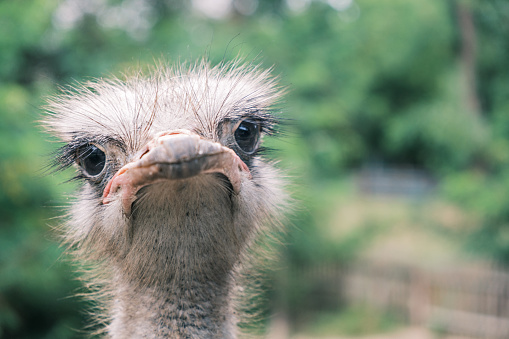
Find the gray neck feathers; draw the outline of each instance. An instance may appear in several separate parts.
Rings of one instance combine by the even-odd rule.
[[[113,277],[116,287],[113,291],[110,313],[113,319],[108,330],[112,338],[234,338],[234,319],[231,302],[236,268],[247,241],[246,225],[234,221],[239,214],[234,197],[221,186],[213,181],[198,180],[171,184],[175,187],[150,187],[140,193],[140,198],[128,222],[129,243],[121,254],[112,259]],[[191,185],[201,185],[201,190],[195,189]],[[207,183],[213,187],[203,188]],[[143,204],[152,204],[149,208]]]
[[[170,282],[166,285],[160,285],[137,287],[122,282],[123,288],[116,292],[112,309],[113,320],[108,329],[112,338],[235,338],[235,321],[230,303],[231,297],[229,293],[232,281],[228,279],[220,285],[213,282],[202,282],[195,280],[184,282]]]

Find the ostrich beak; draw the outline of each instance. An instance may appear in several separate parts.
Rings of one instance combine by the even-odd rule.
[[[236,194],[240,193],[242,176],[250,177],[249,169],[233,150],[224,146],[219,143],[204,139],[198,135],[187,130],[177,130],[173,131],[160,133],[143,148],[136,160],[127,164],[120,169],[108,183],[103,192],[103,204],[107,204],[112,201],[119,190],[124,213],[130,215],[131,205],[135,201],[138,190],[144,186],[165,180],[174,180],[185,179],[207,173],[220,173],[225,175],[229,180]]]

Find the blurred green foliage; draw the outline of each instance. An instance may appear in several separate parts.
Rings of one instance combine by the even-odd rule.
[[[326,206],[329,183],[370,162],[423,169],[434,175],[442,185],[442,194],[464,205],[479,216],[480,224],[472,233],[472,246],[509,265],[509,61],[509,10],[504,0],[471,1],[463,0],[434,1],[380,0],[332,1],[235,1],[229,17],[210,19],[187,2],[175,0],[118,0],[90,1],[68,0],[19,0],[0,2],[0,191],[0,338],[67,338],[79,336],[86,318],[80,311],[85,306],[76,298],[68,298],[79,289],[70,267],[61,257],[61,250],[52,238],[49,225],[59,224],[54,218],[74,187],[64,183],[66,175],[45,175],[45,167],[56,144],[37,127],[45,97],[55,93],[57,86],[86,79],[120,73],[127,68],[151,63],[160,58],[171,60],[194,60],[205,55],[214,63],[240,55],[268,66],[274,65],[274,71],[291,90],[283,104],[285,116],[290,119],[286,136],[269,143],[282,151],[277,154],[296,181],[296,199],[303,203],[291,220],[298,231],[292,232],[285,256],[290,264],[311,264],[325,260],[347,259],[373,235],[373,228],[368,225],[339,246],[330,246],[320,230],[322,209]],[[471,12],[477,38],[473,65],[464,64],[463,45],[465,32],[458,19],[458,8]],[[474,94],[466,90],[468,67],[477,75]],[[481,104],[477,109],[467,105],[473,94]]]

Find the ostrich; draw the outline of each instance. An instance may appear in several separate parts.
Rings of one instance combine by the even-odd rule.
[[[59,150],[55,159],[58,169],[74,165],[78,173],[76,177],[82,184],[70,209],[64,227],[65,241],[78,259],[94,266],[89,272],[89,286],[99,286],[96,291],[102,307],[103,331],[109,338],[237,338],[237,314],[233,300],[238,288],[238,277],[254,239],[269,224],[275,225],[286,205],[282,177],[273,164],[263,158],[262,136],[276,132],[277,116],[274,108],[283,91],[268,70],[236,61],[212,67],[205,60],[194,64],[168,67],[161,64],[147,74],[136,72],[121,79],[97,80],[65,89],[49,101],[43,126],[65,144]]]

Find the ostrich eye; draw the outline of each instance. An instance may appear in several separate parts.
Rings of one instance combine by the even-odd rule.
[[[260,135],[260,125],[254,122],[247,121],[243,119],[237,127],[234,133],[234,136],[237,144],[244,152],[248,153],[252,153],[257,147]]]
[[[88,175],[92,176],[96,176],[101,173],[105,166],[106,160],[106,156],[104,152],[95,145],[88,145],[78,151],[78,164]]]

